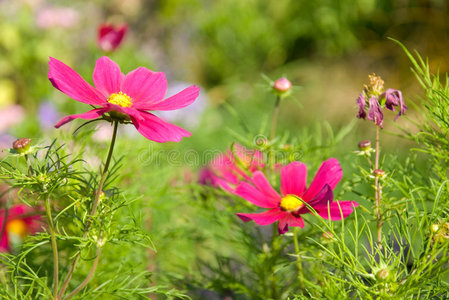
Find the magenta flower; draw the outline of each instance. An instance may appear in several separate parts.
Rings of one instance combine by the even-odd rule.
[[[103,51],[107,52],[111,52],[117,49],[120,45],[128,29],[127,25],[118,26],[116,27],[109,24],[102,24],[98,29],[98,36],[97,40],[99,48]]]
[[[342,177],[342,170],[338,161],[334,157],[323,162],[313,180],[307,189],[307,168],[305,164],[295,161],[281,168],[281,186],[280,190],[281,194],[274,190],[262,172],[256,171],[250,181],[252,184],[245,182],[240,183],[234,193],[238,195],[250,202],[260,207],[270,209],[261,213],[240,213],[236,214],[244,221],[247,222],[253,220],[260,225],[268,225],[278,221],[278,230],[279,234],[287,233],[289,225],[304,228],[304,222],[301,216],[302,214],[311,213],[305,202],[316,211],[318,215],[325,219],[336,220],[344,219],[352,213],[354,207],[358,206],[358,203],[354,201],[333,201],[333,190]]]
[[[10,251],[11,247],[14,242],[22,242],[25,237],[30,234],[33,234],[41,230],[41,216],[37,214],[36,210],[28,206],[21,204],[12,206],[8,211],[6,223],[4,222],[5,214],[5,209],[0,210],[0,252]],[[4,223],[7,225],[3,228]]]
[[[264,168],[263,158],[263,154],[256,150],[250,150],[238,144],[234,144],[234,151],[228,150],[227,152],[220,154],[211,161],[208,165],[200,171],[200,175],[199,182],[202,184],[209,184],[214,187],[218,186],[230,192],[233,192],[236,186],[243,180],[249,180],[253,172]]]
[[[179,141],[184,137],[189,137],[191,133],[182,128],[166,122],[148,111],[154,111],[159,110],[164,111],[180,109],[193,103],[199,94],[199,87],[191,86],[164,100],[164,96],[167,89],[167,82],[163,72],[153,72],[144,67],[140,67],[125,75],[120,70],[119,66],[107,57],[105,56],[97,60],[93,75],[94,88],[72,69],[60,61],[50,57],[48,78],[52,82],[53,86],[73,99],[92,106],[96,108],[85,113],[67,116],[58,122],[55,126],[57,128],[77,118],[86,119],[96,119],[108,113],[105,119],[126,122],[131,121],[139,132],[145,137],[155,142]]]

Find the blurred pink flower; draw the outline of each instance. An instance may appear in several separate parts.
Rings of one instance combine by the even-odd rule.
[[[43,29],[56,28],[60,27],[61,28],[69,28],[73,27],[78,23],[79,19],[79,15],[78,11],[72,8],[66,7],[46,7],[39,11],[36,19],[36,23],[38,27]]]
[[[41,230],[41,217],[37,209],[21,204],[12,206],[7,212],[5,209],[0,210],[0,252],[10,251],[13,243],[20,242],[28,235],[33,234]],[[5,220],[5,214],[7,214],[6,223]]]
[[[153,72],[144,67],[140,67],[132,71],[125,76],[115,62],[104,56],[97,60],[93,74],[94,88],[72,69],[60,61],[50,57],[48,78],[52,82],[53,86],[73,99],[86,104],[99,107],[84,113],[65,117],[56,124],[57,128],[77,118],[86,119],[96,119],[108,113],[105,117],[109,120],[117,120],[121,122],[132,122],[136,128],[144,137],[157,142],[179,141],[184,137],[189,137],[191,133],[182,128],[166,122],[148,111],[161,110],[172,110],[184,108],[194,102],[199,93],[199,87],[191,86],[171,97],[163,99],[167,89],[167,83],[164,72]]]
[[[98,29],[98,36],[97,40],[99,48],[103,51],[107,52],[111,52],[117,49],[120,45],[128,29],[127,25],[115,26],[108,24],[102,24]]]
[[[260,213],[240,213],[236,214],[244,221],[247,222],[253,220],[260,225],[268,225],[278,221],[278,229],[279,235],[287,232],[289,226],[304,227],[304,222],[301,215],[311,212],[305,203],[312,207],[322,218],[333,220],[340,220],[345,218],[351,214],[358,203],[354,201],[333,201],[333,190],[342,177],[342,170],[337,159],[331,158],[323,162],[313,180],[308,188],[306,188],[307,180],[307,168],[305,164],[295,161],[281,168],[281,195],[273,189],[263,173],[259,171],[254,172],[253,176],[250,181],[252,184],[245,182],[240,183],[234,193],[238,195],[250,202],[260,207],[267,208],[270,210]]]
[[[234,151],[229,150],[217,156],[204,168],[200,170],[199,181],[202,184],[208,184],[215,187],[218,186],[230,192],[233,192],[236,186],[243,180],[249,180],[254,171],[264,169],[263,154],[256,150],[250,150],[238,144],[234,144]]]
[[[17,124],[23,121],[25,114],[25,112],[22,106],[16,105],[12,105],[7,107],[0,110],[0,133],[5,131],[12,126]]]

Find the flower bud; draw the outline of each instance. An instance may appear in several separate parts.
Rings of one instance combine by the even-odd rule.
[[[24,154],[28,152],[30,148],[30,144],[31,140],[27,138],[21,138],[13,142],[12,147],[15,151],[16,152],[20,154]]]
[[[380,178],[384,176],[385,176],[385,171],[384,171],[380,169],[375,169],[373,172],[374,176],[378,178]]]
[[[283,77],[276,80],[273,85],[273,89],[277,92],[282,94],[287,92],[291,89],[292,85],[290,81],[287,78]]]
[[[379,280],[385,280],[389,277],[390,273],[388,270],[389,269],[383,269],[379,270],[376,274],[376,278]]]
[[[358,143],[358,147],[360,151],[366,151],[371,149],[371,142],[368,140],[363,140]]]

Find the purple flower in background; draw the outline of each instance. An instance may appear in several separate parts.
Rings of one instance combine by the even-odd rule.
[[[11,127],[23,121],[23,120],[25,116],[25,112],[22,106],[18,105],[12,105],[1,109],[0,110],[0,133],[4,132]]]
[[[73,27],[78,23],[79,19],[79,15],[78,11],[72,8],[66,7],[47,7],[40,10],[36,18],[36,23],[38,27],[43,29],[56,28],[69,28]]]
[[[378,126],[383,127],[383,107],[392,111],[395,111],[395,107],[399,105],[399,113],[395,116],[395,122],[399,116],[404,115],[407,109],[406,105],[405,105],[401,91],[394,89],[388,89],[384,93],[384,82],[380,77],[373,74],[369,75],[370,83],[369,85],[365,85],[362,93],[358,97],[356,102],[360,111],[357,114],[357,118],[363,119],[367,119],[374,122]],[[368,112],[366,112],[366,108],[368,105]]]
[[[395,120],[400,116],[405,114],[407,107],[404,103],[403,97],[401,91],[393,89],[387,89],[385,93],[384,92],[385,102],[385,107],[391,111],[395,111],[395,106],[399,106],[399,113],[396,115]]]
[[[38,112],[38,118],[40,125],[42,129],[48,129],[53,128],[54,124],[60,119],[60,115],[55,107],[51,102],[45,101],[39,105]]]

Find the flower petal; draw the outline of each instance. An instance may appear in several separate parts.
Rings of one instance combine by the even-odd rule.
[[[97,90],[99,90],[107,99],[111,94],[120,92],[121,84],[125,76],[120,70],[119,66],[107,56],[103,56],[96,61],[96,63],[93,74],[93,81]]]
[[[110,109],[106,107],[102,107],[102,108],[93,109],[93,110],[80,114],[70,115],[65,117],[58,122],[55,126],[55,128],[58,128],[67,123],[73,121],[73,120],[78,118],[85,119],[94,119],[99,117],[109,111]]]
[[[189,137],[191,133],[182,128],[164,121],[158,117],[150,113],[139,111],[135,111],[139,113],[142,119],[137,118],[131,114],[130,116],[132,121],[137,130],[146,138],[159,143],[167,142],[171,141],[178,142],[184,137]]]
[[[366,117],[365,107],[366,103],[365,97],[363,93],[361,93],[357,99],[357,103],[359,107],[359,111],[357,115],[357,118],[365,119]]]
[[[307,202],[308,205],[309,206],[305,205],[298,211],[298,214],[312,213],[308,206],[313,208],[317,212],[318,208],[327,207],[327,205],[333,202],[333,194],[332,190],[329,185],[326,184],[323,188],[314,198]]]
[[[369,106],[367,119],[372,121],[377,125],[383,128],[383,112],[381,107],[376,97],[371,97],[369,100]]]
[[[307,175],[307,168],[305,164],[297,161],[294,161],[281,169],[281,194],[285,196],[285,195],[289,194],[296,195],[300,197],[302,196],[306,187]]]
[[[358,203],[354,201],[334,201],[327,206],[321,207],[316,207],[317,212],[322,218],[326,219],[335,220],[339,220],[344,219],[350,215],[353,211],[354,207],[358,207]]]
[[[302,198],[307,202],[315,197],[323,188],[327,183],[331,187],[332,191],[341,179],[343,174],[341,167],[337,159],[331,158],[323,162],[309,187]]]
[[[278,208],[274,208],[274,209],[269,210],[262,213],[237,213],[237,215],[242,221],[247,222],[253,220],[258,224],[263,226],[264,225],[268,225],[273,223],[284,217],[289,213],[283,211]]]
[[[281,197],[272,187],[265,176],[261,171],[257,171],[253,173],[253,178],[252,176],[251,181],[260,192],[267,198],[272,200],[272,203],[276,203],[277,206],[280,203]]]
[[[152,110],[167,111],[179,109],[183,108],[193,103],[199,95],[200,88],[196,86],[191,86],[178,93],[160,102],[146,106],[145,103],[136,103],[136,107],[140,109],[147,110]]]
[[[76,72],[71,68],[60,61],[51,57],[50,56],[48,77],[53,86],[73,99],[86,104],[95,105],[100,105],[106,102],[106,100],[102,94],[89,84]]]
[[[153,72],[148,69],[143,67],[139,67],[126,75],[122,83],[121,91],[125,93],[132,98],[133,104],[132,108],[140,108],[145,109],[145,107],[149,107],[153,104],[160,102],[163,98],[167,89],[167,83],[164,72]]]
[[[278,227],[278,232],[279,234],[283,234],[287,232],[288,230],[288,226],[304,228],[304,220],[299,216],[295,216],[289,213],[285,216],[285,217],[279,220]]]
[[[259,190],[246,182],[241,182],[234,192],[235,194],[256,205],[260,207],[267,208],[273,208],[278,207],[279,200],[275,198],[268,197]]]

